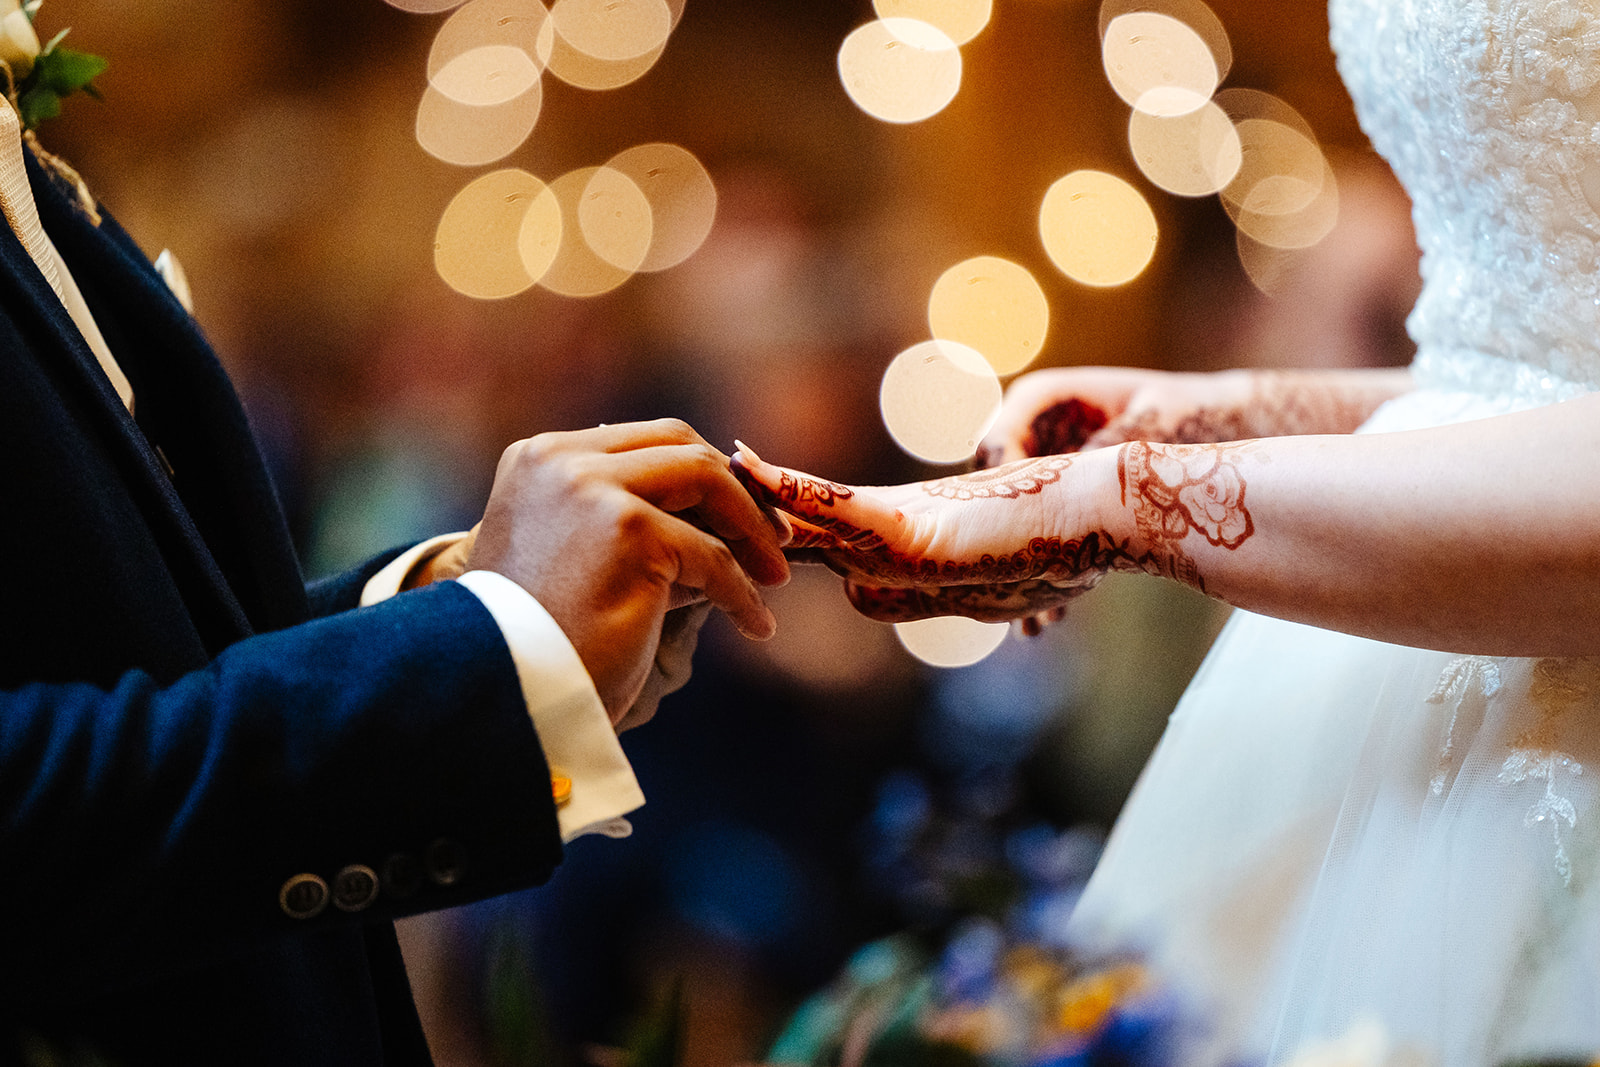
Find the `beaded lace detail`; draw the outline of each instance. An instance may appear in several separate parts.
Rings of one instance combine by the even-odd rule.
[[[1334,45],[1365,130],[1412,195],[1425,286],[1408,326],[1420,352],[1417,370],[1423,383],[1501,394],[1508,386],[1528,392],[1528,402],[1549,402],[1600,386],[1600,36],[1600,4],[1593,0],[1331,0]]]

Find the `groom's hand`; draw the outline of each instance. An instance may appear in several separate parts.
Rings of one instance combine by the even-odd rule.
[[[513,445],[502,456],[486,511],[471,546],[468,566],[503,573],[533,594],[558,623],[582,659],[613,722],[620,724],[639,696],[655,662],[666,611],[702,597],[726,613],[745,636],[763,640],[774,633],[775,623],[756,586],[782,584],[788,573],[775,528],[729,471],[728,459],[677,419],[540,435]]]

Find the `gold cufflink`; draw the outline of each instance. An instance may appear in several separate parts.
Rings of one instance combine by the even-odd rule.
[[[551,780],[553,799],[558,808],[563,806],[571,800],[572,792],[572,782],[570,778],[559,776],[552,776]]]

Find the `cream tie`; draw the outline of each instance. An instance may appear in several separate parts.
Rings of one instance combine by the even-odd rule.
[[[42,226],[31,191],[24,163],[21,124],[15,111],[7,101],[0,109],[0,208],[10,226],[75,323],[123,403],[132,412],[135,398],[131,385],[112,355],[76,283]]]

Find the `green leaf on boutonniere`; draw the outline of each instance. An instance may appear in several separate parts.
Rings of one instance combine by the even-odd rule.
[[[18,100],[19,117],[24,129],[34,130],[45,120],[57,117],[61,111],[60,96],[53,91],[43,87],[36,86],[21,93]]]
[[[100,94],[92,83],[110,64],[102,57],[58,46],[67,31],[63,30],[44,47],[34,62],[33,68],[19,87],[18,110],[24,129],[36,129],[39,124],[60,114],[62,98],[81,90],[99,100]]]
[[[39,55],[29,80],[54,92],[61,98],[81,90],[98,95],[92,84],[92,80],[107,69],[109,62],[102,57],[61,47],[55,47]]]

